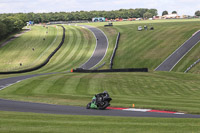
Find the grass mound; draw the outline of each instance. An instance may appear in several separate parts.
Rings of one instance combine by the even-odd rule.
[[[76,68],[81,66],[84,63],[91,57],[93,52],[95,48],[96,42],[92,33],[88,30],[80,27],[72,26],[65,26],[66,30],[66,34],[65,41],[63,45],[59,50],[52,58],[48,64],[39,70],[34,72],[34,73],[43,72],[41,73],[50,72],[62,72],[71,70],[72,68]]]
[[[5,46],[0,49],[0,57],[2,57],[0,60],[1,65],[0,66],[0,71],[7,71],[20,70],[32,67],[38,65],[46,59],[50,54],[58,45],[60,43],[60,39],[62,36],[62,28],[53,26],[48,26],[48,28],[41,26],[33,26],[31,31],[28,32],[24,34],[18,38],[10,42]]]
[[[190,113],[200,114],[199,108],[200,108],[199,98],[200,92],[200,86],[199,84],[200,76],[196,75],[188,74],[160,72],[154,73],[114,73],[92,74],[86,74],[74,73],[51,75],[38,77],[26,80],[0,91],[0,97],[4,98],[29,101],[51,103],[57,104],[85,106],[91,99],[93,95],[107,90],[110,94],[114,101],[111,102],[112,106],[127,107],[131,107],[132,104],[136,104],[136,108],[145,108],[167,110],[178,111]]]
[[[113,44],[116,33],[112,32],[108,32],[112,30],[121,33],[121,36],[118,49],[116,55],[114,62],[114,68],[141,68],[146,67],[153,70],[159,65],[172,53],[181,45],[192,36],[192,34],[199,30],[200,23],[198,18],[193,20],[162,20],[148,21],[118,22],[114,22],[114,27],[103,27],[104,23],[93,23],[89,25],[96,26],[104,30],[107,35],[109,35],[109,39],[112,40],[111,44]],[[178,72],[183,72],[195,61],[199,58],[199,51],[200,49],[199,44],[190,51],[185,58],[183,58],[181,62],[177,64],[173,71]],[[143,26],[146,25],[149,27],[153,26],[155,30],[141,31],[137,31],[137,26]],[[195,72],[198,71],[196,66]]]
[[[49,26],[48,29],[44,27],[40,26],[33,26],[31,31],[25,34],[19,38],[11,42],[4,47],[0,49],[0,57],[8,57],[0,59],[1,64],[0,67],[0,71],[4,71],[19,70],[32,67],[38,65],[44,61],[58,45],[62,38],[62,28],[53,26]],[[72,26],[65,26],[66,30],[66,37],[65,41],[63,45],[59,50],[52,58],[48,64],[41,69],[31,73],[57,72],[66,71],[78,67],[88,60],[92,54],[95,47],[95,40],[93,35],[89,30],[78,27]]]

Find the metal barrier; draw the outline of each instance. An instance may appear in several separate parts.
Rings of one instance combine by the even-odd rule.
[[[186,73],[191,69],[197,64],[200,62],[200,59],[197,60],[197,61],[193,63],[190,67],[188,67],[184,73]]]
[[[120,69],[110,69],[96,70],[87,70],[80,68],[76,69],[72,69],[74,70],[72,72],[87,73],[96,73],[111,72],[148,72],[148,68],[134,68]]]
[[[114,57],[115,57],[116,51],[118,47],[120,36],[120,32],[119,32],[117,37],[115,47],[113,51],[113,53],[110,60],[110,69],[112,69]]]

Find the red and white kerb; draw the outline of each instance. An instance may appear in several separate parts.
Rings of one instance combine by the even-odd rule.
[[[163,113],[176,114],[185,114],[183,113],[176,112],[170,111],[166,111],[158,110],[146,109],[142,109],[130,108],[126,108],[112,107],[107,107],[107,109],[118,110],[128,111],[132,111],[145,112],[150,112]]]

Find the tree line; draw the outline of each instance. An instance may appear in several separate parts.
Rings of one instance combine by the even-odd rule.
[[[59,12],[51,13],[53,12],[47,13],[16,13],[0,14],[0,40],[1,40],[7,36],[14,32],[20,31],[26,24],[26,22],[30,21],[34,21],[34,23],[46,23],[52,21],[71,21],[86,20],[90,21],[95,17],[104,17],[110,19],[121,18],[125,19],[130,18],[135,18],[152,17],[157,15],[157,9],[149,9],[143,8],[140,8],[136,9],[124,9],[108,11],[86,11],[66,12]]]
[[[52,13],[54,12],[46,13],[14,13],[0,14],[0,40],[5,37],[14,32],[21,30],[26,24],[26,22],[30,21],[34,21],[34,23],[46,23],[52,21],[71,21],[86,20],[90,21],[95,17],[104,17],[109,19],[124,18],[122,19],[135,18],[151,18],[158,15],[157,9],[137,8],[135,9],[124,9],[108,11],[86,11],[66,12],[58,12]],[[163,11],[165,12],[161,15],[168,14],[168,12],[167,11]],[[198,16],[200,12],[199,11],[195,13]],[[175,10],[173,13],[177,13]]]
[[[157,14],[157,9],[150,9],[142,8],[138,8],[136,9],[124,9],[108,11],[85,11],[67,12],[59,12],[51,13],[53,12],[47,13],[26,13],[8,14],[1,14],[2,17],[2,15],[11,16],[16,16],[23,20],[28,21],[30,20],[35,22],[36,23],[40,23],[54,21],[68,21],[87,20],[92,20],[92,18],[97,17],[104,17],[110,19],[121,18],[125,19],[130,18],[143,18],[145,13],[148,14],[146,13],[150,14],[150,17],[156,16],[158,13]]]
[[[14,16],[13,14],[12,16],[8,16],[4,17],[6,16],[2,17],[1,15],[0,20],[0,40],[1,40],[13,33],[20,31],[25,25],[25,22],[19,18]]]

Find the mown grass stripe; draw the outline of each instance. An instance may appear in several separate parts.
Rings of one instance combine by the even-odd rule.
[[[76,31],[76,39],[75,37],[76,42],[72,43],[75,45],[74,50],[73,48],[68,59],[66,60],[68,60],[68,64],[65,65],[66,69],[70,66],[73,66],[74,64],[74,60],[76,60],[76,59],[79,54],[81,49],[82,49],[83,45],[81,43],[83,38],[80,37],[80,31],[78,31],[77,27],[75,31]],[[63,62],[64,64],[65,62],[66,59],[64,60],[58,65],[56,66],[58,67],[62,66]]]
[[[74,49],[74,42],[76,41],[75,37],[76,39],[76,35],[75,32],[73,28],[69,28],[71,29],[67,32],[69,32],[69,37],[67,33],[66,37],[70,40],[69,41],[67,44],[65,41],[64,45],[65,43],[65,47],[63,47],[62,52],[61,50],[53,61],[52,59],[52,63],[53,65],[50,64],[49,66],[50,68],[49,67],[48,71],[52,71],[52,69],[56,69],[54,68],[58,66],[57,65],[61,63],[64,59],[69,58],[70,55],[72,50]]]

